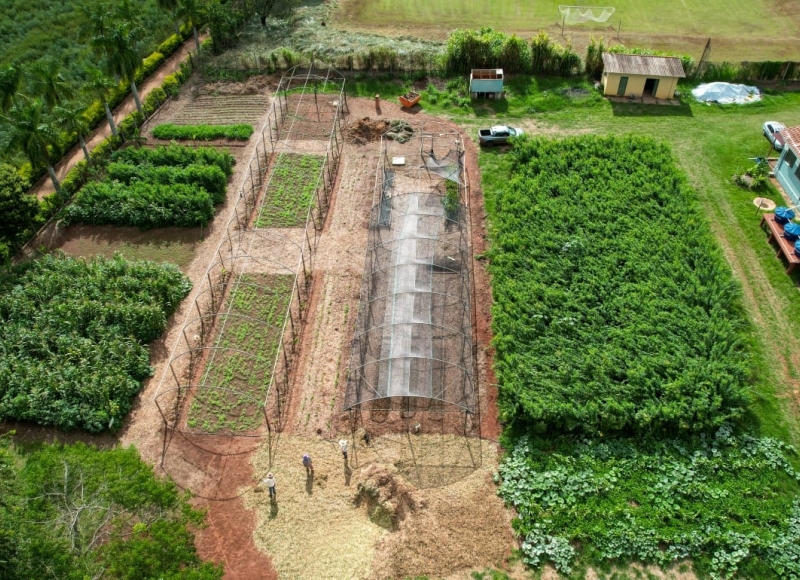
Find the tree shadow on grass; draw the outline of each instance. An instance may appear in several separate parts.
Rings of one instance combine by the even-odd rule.
[[[688,104],[682,103],[679,105],[669,105],[643,104],[639,102],[628,103],[611,101],[612,112],[615,117],[664,117],[675,116],[694,117],[691,108]]]

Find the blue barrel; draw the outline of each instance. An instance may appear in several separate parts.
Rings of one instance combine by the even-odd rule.
[[[800,256],[800,241],[799,239],[796,243],[795,241],[794,249],[794,253],[799,256]]]
[[[780,224],[785,224],[795,217],[795,212],[787,207],[783,206],[778,206],[775,211],[775,221]]]
[[[800,224],[790,222],[784,226],[784,236],[787,240],[792,241],[798,240],[800,237]]]

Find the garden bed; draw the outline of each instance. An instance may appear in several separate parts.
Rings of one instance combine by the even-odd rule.
[[[314,196],[319,184],[319,176],[325,160],[324,156],[287,153],[281,153],[275,160],[271,178],[267,186],[264,200],[256,224],[258,228],[281,227],[297,227],[305,224],[309,211],[315,200]]]
[[[188,412],[187,423],[190,430],[208,433],[253,431],[262,425],[264,418],[263,407],[282,333],[285,317],[292,294],[294,275],[240,274],[230,291],[227,306],[223,310],[226,314],[217,317],[218,334],[209,353]]]

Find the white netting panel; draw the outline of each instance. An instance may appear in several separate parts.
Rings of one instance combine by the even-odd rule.
[[[580,24],[588,21],[603,22],[607,21],[615,12],[615,7],[572,6],[560,5],[559,10],[565,24]]]

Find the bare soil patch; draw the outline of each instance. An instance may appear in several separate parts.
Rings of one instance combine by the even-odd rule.
[[[144,259],[160,262],[171,262],[186,271],[194,256],[195,251],[203,243],[204,233],[201,228],[167,228],[145,231],[135,228],[104,226],[74,225],[54,228],[51,239],[41,241],[51,248],[57,248],[70,255],[86,257],[97,256],[111,257],[117,252],[130,259]]]

